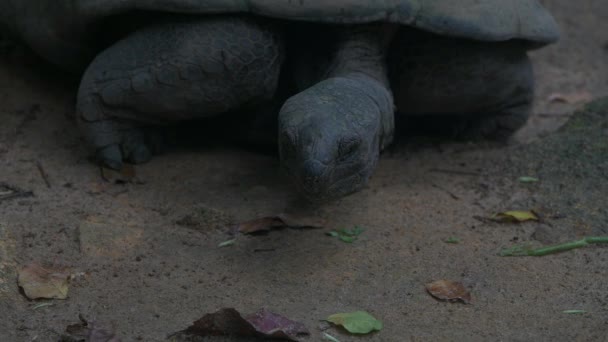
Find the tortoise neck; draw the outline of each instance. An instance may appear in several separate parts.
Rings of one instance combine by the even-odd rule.
[[[328,69],[327,76],[332,77],[338,76],[345,77],[362,74],[370,77],[388,87],[389,84],[387,74],[386,57],[389,44],[396,28],[390,25],[380,24],[373,24],[371,25],[359,25],[340,28],[338,33],[339,39],[333,60]]]

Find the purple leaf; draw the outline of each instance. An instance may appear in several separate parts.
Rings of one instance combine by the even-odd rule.
[[[234,335],[244,337],[254,337],[273,338],[294,341],[298,341],[298,336],[310,334],[302,323],[293,321],[264,309],[262,309],[251,315],[244,317],[236,310],[232,308],[224,308],[214,313],[207,314],[200,319],[194,322],[193,325],[178,334],[182,333],[190,335],[203,336]]]

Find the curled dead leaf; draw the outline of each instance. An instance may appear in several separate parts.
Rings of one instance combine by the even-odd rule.
[[[41,298],[54,299],[63,299],[67,298],[68,292],[68,279],[70,274],[63,269],[59,269],[50,267],[44,267],[37,263],[31,263],[21,268],[18,272],[18,284],[23,290],[26,296],[30,299],[37,299]]]
[[[238,231],[244,234],[248,234],[257,232],[268,231],[272,229],[277,228],[286,227],[286,225],[280,218],[276,217],[265,217],[243,222],[238,224]]]
[[[469,304],[471,300],[470,292],[466,289],[462,283],[446,280],[438,280],[425,285],[426,289],[433,297],[441,300],[450,301],[457,301],[459,300],[466,304]]]
[[[272,230],[272,229],[289,227],[294,228],[322,228],[325,223],[325,220],[315,217],[304,216],[282,213],[275,216],[264,217],[239,223],[237,226],[237,230],[243,234],[247,234]]]
[[[296,322],[264,309],[262,309],[252,315],[244,316],[236,310],[232,308],[223,308],[214,313],[204,315],[202,318],[196,321],[188,328],[172,335],[189,336],[225,336],[229,335],[243,337],[256,337],[286,339],[292,341],[298,341],[299,336],[309,335],[308,331],[302,323]]]
[[[79,314],[80,323],[70,325],[66,327],[66,333],[62,335],[60,341],[65,342],[74,342],[78,341],[93,342],[122,342],[112,331],[99,327],[94,321],[88,321]]]

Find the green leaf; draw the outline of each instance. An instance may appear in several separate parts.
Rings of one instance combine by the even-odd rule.
[[[493,219],[500,222],[517,222],[534,221],[538,221],[539,219],[533,211],[523,211],[516,210],[512,211],[507,211],[499,213],[494,215]]]
[[[357,312],[345,313],[340,313],[329,316],[326,320],[334,324],[343,326],[348,332],[355,334],[366,334],[376,330],[380,331],[383,327],[382,322],[376,319],[368,313],[364,311],[355,311]]]
[[[230,246],[235,244],[236,240],[237,239],[233,239],[229,240],[222,242],[217,246],[219,247],[225,247]]]
[[[455,244],[456,244],[460,243],[460,239],[454,237],[450,237],[443,241],[446,243]]]
[[[358,236],[366,229],[356,226],[352,228],[344,228],[337,231],[331,231],[327,233],[326,234],[330,236],[339,238],[342,241],[346,243],[352,243],[357,240]]]
[[[539,180],[538,178],[526,176],[523,176],[518,178],[519,182],[524,183],[531,183],[538,182]]]
[[[342,231],[341,231],[344,235],[351,236],[357,236],[361,234],[364,230],[364,229],[358,226],[353,227],[355,228],[349,229],[342,229]]]
[[[339,238],[342,241],[348,243],[354,243],[352,242],[356,241],[357,237],[342,235],[340,235]]]

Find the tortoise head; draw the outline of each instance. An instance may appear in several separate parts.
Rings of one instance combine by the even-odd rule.
[[[386,140],[384,120],[388,120],[392,128],[392,102],[390,115],[383,115],[377,102],[369,95],[367,90],[359,89],[361,85],[344,78],[332,78],[324,81],[290,98],[283,107],[279,116],[279,150],[282,166],[303,196],[311,202],[320,203],[341,197],[357,191],[366,185],[377,163],[382,143]]]

